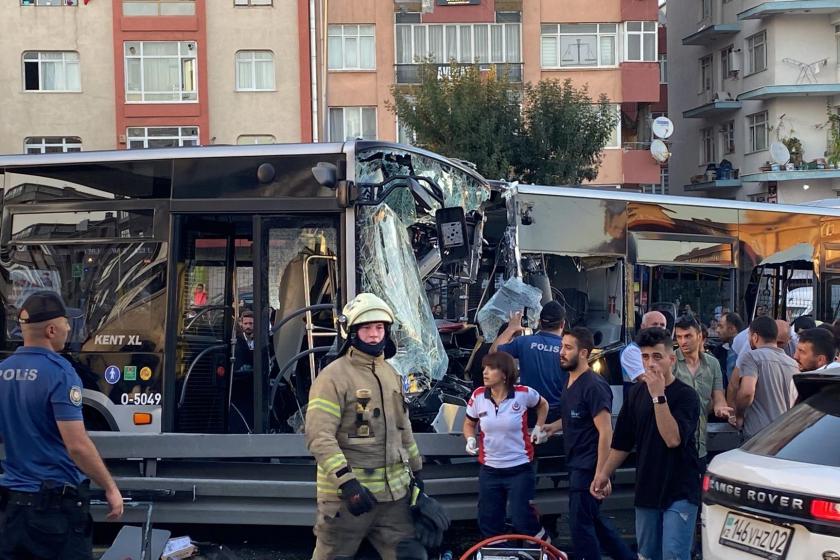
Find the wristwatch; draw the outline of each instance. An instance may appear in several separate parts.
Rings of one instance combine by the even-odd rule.
[[[664,404],[668,401],[664,395],[660,395],[652,398],[652,401],[654,405],[659,404]]]

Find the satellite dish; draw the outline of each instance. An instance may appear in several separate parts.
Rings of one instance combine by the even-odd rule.
[[[770,144],[769,149],[771,160],[775,163],[781,165],[787,164],[790,160],[790,154],[788,149],[782,142],[774,142]]]
[[[673,122],[668,117],[660,116],[653,120],[651,125],[652,133],[658,138],[668,138],[673,134],[674,128]]]
[[[656,139],[651,142],[650,151],[652,156],[656,161],[660,163],[664,163],[668,160],[671,155],[666,145],[661,139]]]

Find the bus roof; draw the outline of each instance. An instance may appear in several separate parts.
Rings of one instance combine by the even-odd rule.
[[[645,203],[672,204],[686,206],[713,208],[728,208],[738,210],[753,210],[840,217],[840,208],[819,207],[815,206],[782,204],[763,203],[727,200],[714,198],[710,199],[686,196],[658,195],[632,192],[621,190],[604,190],[590,189],[583,187],[562,187],[516,184],[515,189],[520,193],[525,194],[559,196]]]
[[[335,155],[343,153],[352,154],[374,148],[396,149],[404,150],[444,162],[471,176],[482,183],[488,182],[476,170],[461,162],[417,147],[373,140],[353,140],[343,143],[304,143],[241,145],[221,145],[169,148],[152,148],[132,150],[89,151],[61,153],[0,155],[0,170],[9,168],[24,167],[28,168],[53,165],[142,161],[157,161],[171,159],[185,159],[231,157],[302,155]]]

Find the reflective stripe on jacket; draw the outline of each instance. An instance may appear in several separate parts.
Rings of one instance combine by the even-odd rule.
[[[351,347],[346,354],[328,365],[318,376],[311,387],[305,421],[306,445],[317,461],[317,490],[318,500],[340,500],[339,486],[354,477],[372,492],[379,501],[395,501],[405,496],[410,480],[407,468],[417,472],[422,466],[422,460],[412,434],[407,408],[402,390],[402,377],[381,356],[374,358]],[[363,408],[358,397],[360,389],[370,392],[369,402]]]

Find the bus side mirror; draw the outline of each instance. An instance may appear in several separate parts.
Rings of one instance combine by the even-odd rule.
[[[464,210],[461,206],[437,209],[435,217],[438,239],[438,243],[442,264],[464,261],[470,255],[470,247]]]

